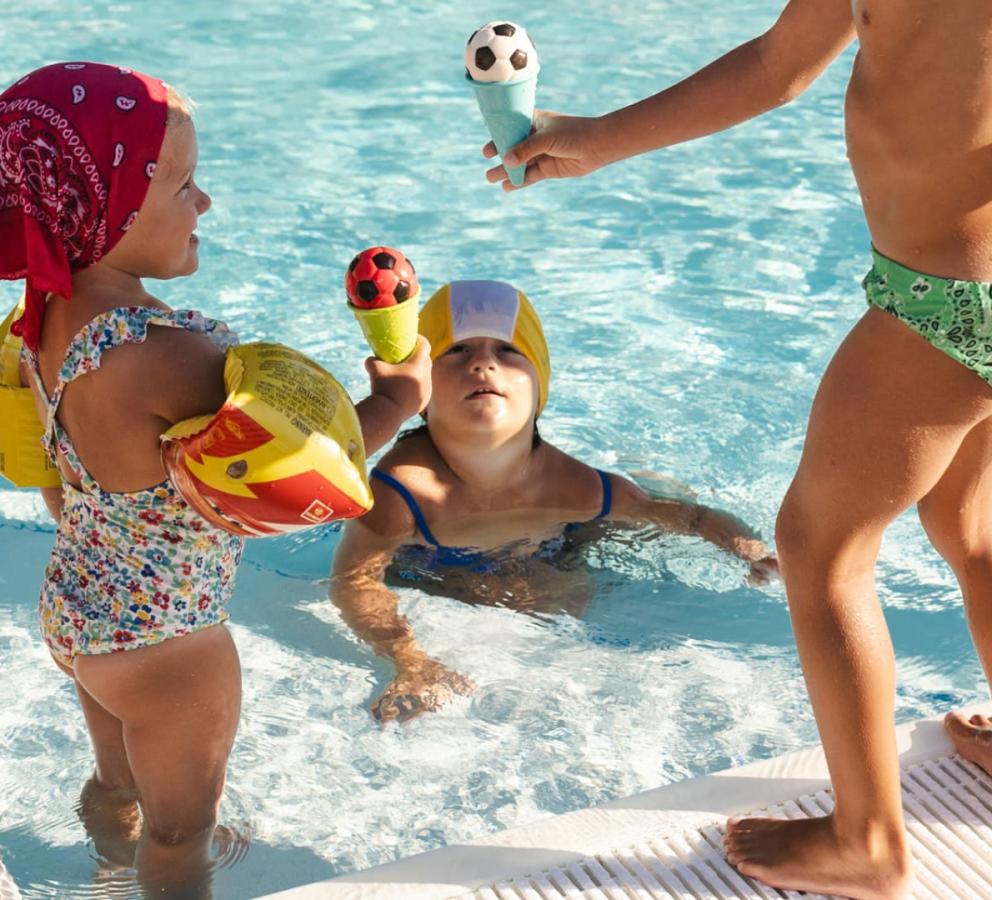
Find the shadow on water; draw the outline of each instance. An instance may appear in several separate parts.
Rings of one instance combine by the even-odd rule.
[[[62,900],[92,900],[110,897],[125,900],[141,900],[152,896],[166,900],[239,900],[330,878],[338,873],[332,865],[308,848],[291,846],[271,846],[254,839],[216,840],[213,849],[213,874],[211,887],[191,894],[189,890],[143,889],[136,882],[134,870],[111,866],[97,854],[91,841],[83,840],[68,846],[53,846],[28,827],[15,827],[0,831],[0,853],[24,900],[58,897]],[[58,858],[58,866],[53,866],[54,853]]]
[[[244,560],[286,576],[314,580],[328,577],[331,561],[339,539],[342,523],[336,522],[284,536],[261,539],[251,539],[246,542]]]
[[[759,590],[743,584],[743,573],[733,574],[734,562],[702,544],[673,546],[669,537],[654,531],[620,532],[608,530],[573,548],[563,562],[567,569],[583,568],[590,582],[591,602],[579,614],[590,642],[638,650],[659,649],[687,641],[792,649],[794,642],[784,589],[779,581]],[[326,599],[326,578],[341,529],[337,523],[283,538],[249,542],[245,559],[260,569],[258,576],[271,583],[271,596],[256,590],[237,597],[234,619],[291,646],[329,657],[355,658],[355,646],[327,625],[316,628],[313,614],[294,605]],[[936,647],[938,659],[958,659],[967,628],[962,605],[951,604],[923,609],[886,607],[885,614],[899,656],[932,657]],[[719,590],[685,582],[668,567],[672,556],[689,557],[725,570],[713,577],[724,582]],[[461,600],[457,592],[444,590],[436,573],[427,573],[424,581],[405,585]],[[535,616],[553,626],[558,616]],[[727,579],[736,578],[738,586],[727,588]],[[502,604],[513,609],[512,595]],[[569,611],[563,603],[554,612]]]
[[[674,580],[619,581],[611,575],[600,585],[585,618],[591,641],[640,650],[649,650],[685,640],[731,644],[743,647],[761,645],[777,648],[791,648],[795,645],[783,588],[778,584],[769,592],[743,587],[728,591],[713,591],[698,587],[690,587]],[[959,660],[968,631],[962,605],[949,605],[927,609],[886,607],[884,613],[898,654]]]
[[[369,700],[378,695],[389,683],[395,674],[393,665],[359,644],[343,624],[327,622],[308,608],[316,603],[324,604],[330,612],[334,609],[329,598],[327,581],[307,580],[316,577],[311,569],[305,578],[282,574],[249,561],[242,564],[231,610],[232,622],[279,643],[295,656],[346,662],[361,668],[369,673]],[[329,568],[325,560],[324,569]]]
[[[788,649],[795,646],[782,584],[758,590],[744,586],[719,590],[684,583],[664,567],[665,541],[659,541],[652,559],[623,559],[623,546],[605,539],[598,545],[604,556],[591,567],[584,561],[593,589],[593,599],[581,616],[590,642],[640,650],[666,647],[687,640]],[[295,650],[328,658],[351,660],[365,657],[343,629],[320,623],[305,606],[327,601],[326,577],[339,536],[339,528],[335,524],[284,538],[249,542],[240,578],[251,583],[251,590],[236,591],[232,609],[233,621],[268,636]],[[958,661],[968,633],[963,608],[959,603],[924,608],[885,608],[885,614],[898,655]],[[0,521],[0,540],[16,540],[20,564],[0,574],[4,605],[34,607],[41,575],[51,547],[51,530]]]
[[[327,584],[284,575],[246,563],[237,576],[245,589],[236,589],[231,608],[232,621],[279,642],[295,653],[337,659],[354,659],[356,654],[354,643],[340,630],[319,621],[309,610],[302,608],[315,602],[329,603]]]

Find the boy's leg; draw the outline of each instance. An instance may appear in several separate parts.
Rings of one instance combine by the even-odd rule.
[[[920,519],[933,545],[953,569],[960,584],[972,636],[987,678],[992,679],[992,515],[992,419],[986,419],[969,432],[949,469],[934,488],[918,505]],[[975,716],[969,720],[958,713],[950,713],[945,721],[948,732],[960,753],[992,774],[992,724],[987,718]]]
[[[799,653],[837,798],[834,814],[823,819],[792,822],[748,820],[730,825],[727,840],[728,858],[744,872],[777,886],[858,897],[900,897],[908,888],[909,861],[905,842],[894,731],[894,660],[891,644],[874,589],[874,564],[884,528],[900,513],[928,494],[945,472],[971,428],[992,413],[992,389],[969,370],[937,350],[891,315],[872,307],[842,343],[825,374],[813,406],[802,459],[779,516],[777,542]]]
[[[209,850],[224,783],[227,761],[237,727],[240,710],[240,668],[236,650],[227,628],[221,624],[147,648],[119,653],[75,658],[75,673],[80,684],[104,709],[121,720],[128,760],[135,779],[144,822],[134,861],[141,881],[150,887],[181,886],[191,898],[209,891]]]

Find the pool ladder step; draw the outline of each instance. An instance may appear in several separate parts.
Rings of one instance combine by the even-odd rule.
[[[727,863],[722,852],[724,829],[721,818],[710,825],[638,843],[623,850],[587,858],[567,866],[553,868],[522,878],[494,883],[458,898],[464,900],[648,900],[652,898],[679,898],[683,900],[703,900],[707,898],[796,898],[817,896],[769,888],[743,876]],[[902,794],[917,878],[912,896],[924,900],[992,898],[992,779],[979,768],[957,756],[945,756],[907,767],[902,772]],[[825,815],[833,810],[833,794],[821,790],[755,814],[794,819]]]

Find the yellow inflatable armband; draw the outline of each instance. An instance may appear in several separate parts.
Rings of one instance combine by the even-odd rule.
[[[58,468],[48,457],[40,443],[43,429],[31,390],[21,386],[19,364],[22,340],[10,333],[10,327],[23,311],[23,299],[0,325],[0,474],[19,487],[58,487],[61,483]]]
[[[224,373],[227,400],[217,414],[181,421],[162,435],[162,458],[170,479],[186,501],[210,522],[240,536],[258,536],[285,533],[344,518],[359,516],[370,510],[373,501],[366,475],[364,446],[358,416],[345,390],[331,375],[301,353],[281,345],[259,342],[228,349]]]

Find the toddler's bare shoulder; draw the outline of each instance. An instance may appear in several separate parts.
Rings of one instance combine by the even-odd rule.
[[[443,465],[429,436],[425,432],[415,434],[396,442],[380,460],[376,467],[406,484],[408,480],[417,485],[434,481],[438,471]]]
[[[600,480],[596,468],[547,443],[544,447],[546,454],[546,460],[544,468],[549,478],[557,483],[565,483],[573,487],[580,487],[587,484],[591,486],[600,484]]]
[[[224,383],[224,354],[203,335],[172,327],[150,326],[143,342],[123,345],[106,354],[101,366],[122,392],[132,396],[133,402],[147,407],[150,411],[172,423],[195,416],[213,413],[224,403],[227,393]]]

